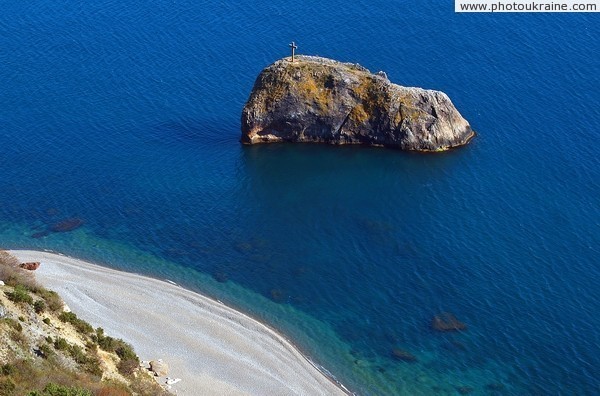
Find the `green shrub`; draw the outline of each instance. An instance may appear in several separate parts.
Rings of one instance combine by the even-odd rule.
[[[119,356],[120,359],[129,359],[136,358],[137,360],[137,356],[131,345],[130,345],[119,339],[119,340],[115,341],[119,344],[118,345],[115,349],[115,353]]]
[[[110,352],[115,352],[115,350],[119,345],[116,339],[109,336],[104,336],[104,330],[100,327],[96,330],[96,334],[93,338],[98,344],[101,349]]]
[[[33,298],[29,294],[28,290],[24,286],[19,284],[15,286],[12,292],[5,292],[5,295],[12,301],[16,303],[22,303],[33,304]]]
[[[13,329],[18,332],[21,332],[22,330],[22,324],[17,321],[11,318],[5,318],[1,320],[0,319],[0,323],[5,323],[9,328]]]
[[[0,380],[0,396],[11,396],[15,395],[15,391],[16,387],[15,383],[9,378],[4,379]]]
[[[48,344],[44,344],[39,347],[39,351],[41,352],[43,358],[47,359],[48,358],[54,355],[54,352]]]
[[[42,391],[33,391],[28,393],[27,396],[93,396],[92,392],[88,390],[82,388],[74,387],[69,387],[52,383],[48,383]]]
[[[76,363],[81,364],[83,364],[87,362],[87,357],[82,348],[77,345],[71,345],[69,349],[68,350],[70,356],[74,359]]]
[[[83,320],[79,319],[75,313],[71,312],[62,312],[59,316],[59,318],[62,322],[71,323],[79,333],[86,335],[90,333],[94,332],[93,327],[88,323]]]
[[[58,350],[66,350],[70,346],[68,342],[63,338],[58,337],[54,342],[54,348]]]
[[[46,309],[46,305],[43,300],[38,300],[34,302],[33,307],[35,311],[37,314],[41,314]]]
[[[0,374],[6,376],[8,376],[14,373],[15,373],[16,369],[14,365],[7,363],[0,367]]]
[[[98,376],[102,376],[102,372],[100,360],[95,350],[91,350],[85,351],[77,345],[71,345],[68,350],[69,354],[77,364],[78,364],[87,372],[94,375]]]
[[[43,321],[45,324],[49,325],[51,324],[51,320],[48,318],[44,318]]]
[[[53,312],[58,312],[62,310],[63,306],[63,302],[59,295],[56,292],[42,288],[39,288],[34,292],[38,295],[44,300],[49,310]]]
[[[20,322],[25,322],[25,317],[21,316],[19,316],[18,319]]]
[[[128,376],[132,375],[139,366],[139,359],[130,345],[119,339],[115,341],[117,345],[115,349],[115,352],[120,359],[120,361],[117,367],[118,371],[124,376]]]
[[[88,373],[98,377],[102,377],[103,373],[100,360],[97,356],[90,356],[84,364],[82,364],[83,369]]]

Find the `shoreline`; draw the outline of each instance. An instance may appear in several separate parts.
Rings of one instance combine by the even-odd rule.
[[[54,252],[30,250],[10,250],[20,261],[40,261],[42,266],[35,272],[36,279],[44,286],[57,292],[76,314],[96,327],[102,327],[109,334],[131,343],[142,360],[163,359],[171,368],[170,376],[183,379],[172,388],[180,395],[193,395],[202,390],[230,394],[295,394],[352,395],[350,391],[326,370],[315,363],[287,338],[268,325],[211,297],[187,289],[167,279],[163,280],[110,268]]]

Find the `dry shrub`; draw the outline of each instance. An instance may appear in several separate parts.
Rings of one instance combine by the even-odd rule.
[[[172,394],[163,389],[153,378],[144,375],[140,375],[136,378],[131,379],[130,388],[135,394],[146,396],[146,395],[159,396],[172,396]]]
[[[14,256],[8,252],[4,250],[0,250],[0,264],[12,267],[19,267],[20,263],[18,259]]]
[[[20,268],[20,262],[17,258],[6,251],[0,249],[0,280],[3,280],[7,285],[11,286],[22,285],[33,291],[39,287],[32,274]]]
[[[94,394],[97,396],[129,396],[132,394],[131,393],[121,387],[109,386],[104,386]]]

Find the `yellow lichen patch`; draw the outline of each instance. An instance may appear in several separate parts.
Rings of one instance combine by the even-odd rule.
[[[331,91],[323,86],[323,84],[319,83],[312,74],[303,76],[301,80],[296,83],[295,88],[300,98],[303,98],[305,102],[311,102],[318,106],[320,110],[327,110],[331,105],[332,100]]]
[[[388,106],[389,98],[386,92],[379,87],[373,78],[364,77],[361,78],[359,83],[353,90],[354,95],[360,102],[366,113],[375,116],[383,109]]]
[[[365,109],[362,104],[358,104],[360,105],[355,106],[350,113],[349,118],[354,124],[359,125],[365,123],[369,120],[369,115],[365,110]]]

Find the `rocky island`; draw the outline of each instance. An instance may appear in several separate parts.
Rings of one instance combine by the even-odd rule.
[[[404,87],[390,82],[384,72],[372,73],[362,66],[314,56],[296,56],[293,62],[291,57],[281,59],[264,69],[258,77],[242,113],[242,143],[249,144],[280,142],[319,142],[333,144],[360,144],[374,146],[384,146],[417,151],[441,151],[467,144],[475,133],[444,92],[411,87]]]

